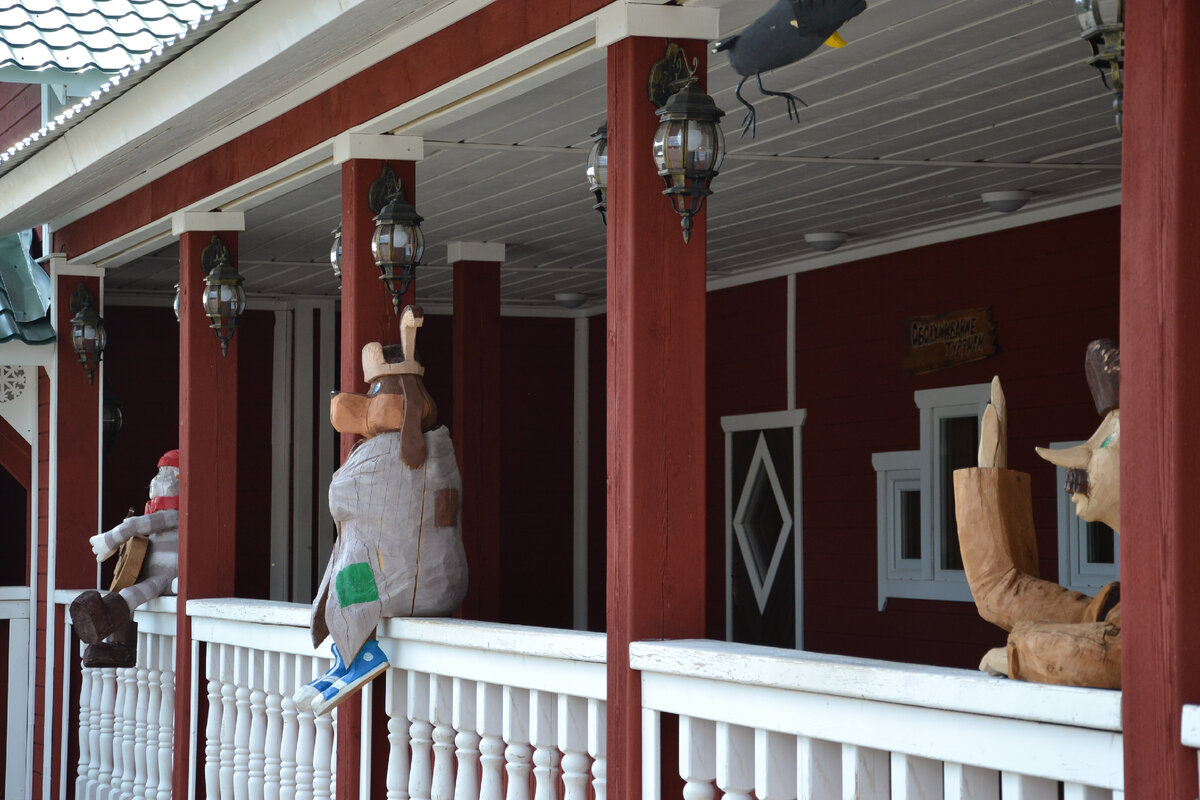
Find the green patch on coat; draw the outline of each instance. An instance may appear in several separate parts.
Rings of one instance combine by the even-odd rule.
[[[369,562],[357,562],[344,567],[336,576],[335,586],[339,602],[343,608],[361,603],[379,600],[378,590]]]

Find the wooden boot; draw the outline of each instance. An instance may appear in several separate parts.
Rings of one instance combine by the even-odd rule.
[[[127,604],[119,594],[113,593],[102,596],[95,589],[81,593],[71,604],[70,611],[73,625],[77,635],[86,643],[94,645],[102,642],[107,636],[131,621],[132,617],[131,612]]]

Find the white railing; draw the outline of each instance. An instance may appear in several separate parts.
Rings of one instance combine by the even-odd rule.
[[[389,753],[386,775],[387,800],[531,800],[557,800],[561,784],[565,800],[606,800],[606,655],[605,635],[445,619],[388,619],[381,626],[380,642],[392,664],[386,683]]]
[[[31,593],[29,587],[0,587],[0,620],[7,623],[7,685],[0,687],[6,693],[7,717],[5,733],[6,753],[0,756],[0,770],[5,776],[0,788],[0,797],[16,800],[26,797],[31,790],[32,756],[32,709],[33,685],[31,681],[31,630],[30,621]]]
[[[310,606],[232,598],[188,601],[187,611],[191,619],[195,671],[193,729],[203,741],[203,763],[193,764],[190,782],[194,788],[202,775],[205,793],[193,789],[192,795],[225,800],[292,798],[299,800],[330,800],[336,787],[336,713],[316,717],[309,711],[298,711],[291,698],[297,688],[324,673],[332,663],[327,643],[320,654],[314,654],[308,629]]]
[[[718,788],[729,800],[783,800],[817,798],[910,798],[1058,800],[1061,783],[1063,800],[1123,798],[1123,759],[1119,692],[1032,684],[990,678],[978,673],[706,641],[632,644],[631,666],[643,673],[643,800],[657,800],[661,793],[659,730],[661,713],[679,714],[679,770],[686,800],[710,800]]]
[[[138,800],[168,800],[171,796],[172,748],[174,737],[174,701],[176,602],[172,596],[154,599],[136,611],[134,619],[138,626],[136,666],[125,668],[81,669],[77,734],[79,759],[75,781],[75,797],[81,800],[116,800],[123,797]],[[55,599],[62,604],[66,625],[71,623],[65,608],[78,592],[60,592]]]
[[[1185,746],[1200,750],[1200,705],[1185,705],[1182,712],[1182,734],[1181,741]],[[1200,768],[1200,760],[1197,767]]]

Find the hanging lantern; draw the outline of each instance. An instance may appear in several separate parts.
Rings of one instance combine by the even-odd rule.
[[[1093,56],[1087,62],[1098,69],[1105,84],[1114,94],[1113,105],[1117,129],[1121,131],[1123,110],[1124,0],[1075,0],[1076,16],[1082,31],[1082,37],[1091,44]]]
[[[591,136],[593,141],[589,154],[587,164],[587,178],[589,190],[593,192],[597,200],[594,209],[600,212],[606,225],[608,149],[607,134],[607,126],[605,121]]]
[[[181,299],[181,293],[180,284],[176,283],[174,286],[174,294],[172,306],[174,315],[178,324],[181,319],[181,313],[180,309]]]
[[[333,233],[333,240],[331,244],[330,257],[333,273],[338,283],[338,289],[341,290],[342,282],[342,273],[341,269],[342,253],[342,228],[340,224]]]
[[[396,190],[375,218],[376,226],[371,242],[372,254],[393,301],[395,313],[399,316],[401,299],[415,277],[415,271],[424,253],[424,239],[420,226],[423,219],[404,199],[398,182]]]
[[[81,364],[85,370],[90,384],[94,382],[94,374],[106,346],[106,332],[103,320],[95,309],[95,299],[84,283],[80,282],[70,298],[69,307],[74,316],[71,321],[73,347]]]
[[[711,193],[710,182],[718,173],[724,157],[725,143],[719,120],[725,114],[715,104],[711,97],[697,87],[693,74],[682,89],[670,96],[657,113],[661,121],[653,141],[653,156],[655,164],[666,185],[663,193],[669,197],[677,213],[681,215],[684,241],[689,242],[693,216],[702,210],[705,198]]]
[[[215,233],[210,243],[202,252],[201,261],[207,273],[202,300],[204,310],[221,343],[223,357],[227,355],[228,345],[236,330],[239,319],[245,308],[244,278],[230,265],[228,249]]]

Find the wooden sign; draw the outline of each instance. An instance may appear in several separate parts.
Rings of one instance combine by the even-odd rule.
[[[910,318],[904,322],[906,349],[904,367],[916,375],[987,358],[996,353],[995,325],[990,307],[951,312],[946,314]]]

